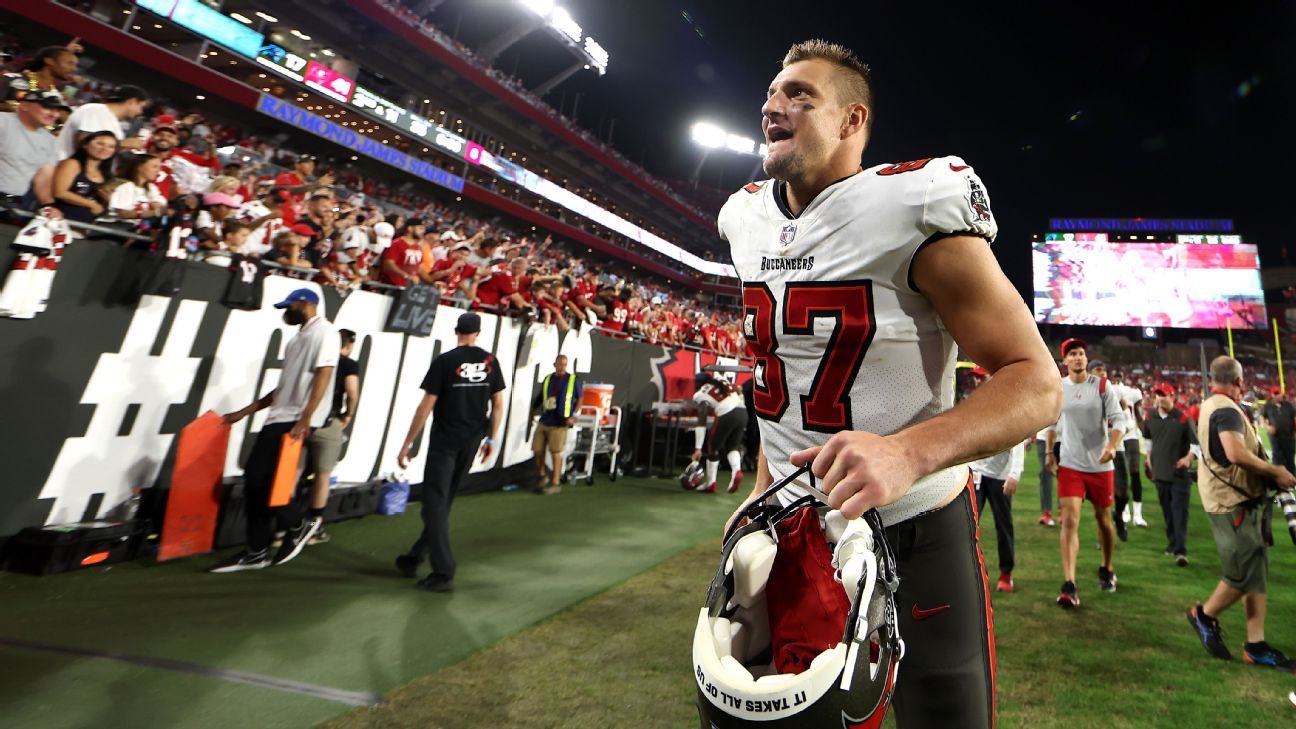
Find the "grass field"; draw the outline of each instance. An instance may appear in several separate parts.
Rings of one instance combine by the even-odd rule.
[[[1083,519],[1080,563],[1082,609],[1064,613],[1052,601],[1061,582],[1056,528],[1038,526],[1038,482],[1032,457],[1016,503],[1015,522],[1018,541],[1017,592],[994,594],[1001,728],[1256,728],[1296,726],[1296,710],[1285,697],[1296,685],[1293,676],[1207,657],[1185,620],[1185,609],[1214,588],[1218,564],[1203,513],[1194,503],[1190,528],[1190,567],[1178,568],[1162,552],[1165,544],[1160,513],[1150,488],[1145,495],[1149,528],[1136,530],[1118,549],[1115,564],[1120,580],[1117,594],[1098,593],[1096,571],[1099,560],[1091,515]],[[376,729],[380,727],[517,728],[696,727],[688,640],[707,581],[717,562],[718,542],[715,538],[544,623],[505,640],[462,663],[417,680],[390,695],[384,707],[358,710],[325,725],[328,729]],[[1280,522],[1271,562],[1272,585],[1268,637],[1273,644],[1296,652],[1296,552]],[[1238,655],[1244,636],[1240,606],[1221,617],[1230,646]],[[988,566],[997,565],[991,522],[986,522]]]
[[[718,555],[718,527],[739,499],[681,492],[671,481],[629,480],[569,488],[555,498],[499,493],[460,499],[453,516],[461,573],[453,596],[420,593],[392,574],[390,559],[412,539],[417,514],[337,524],[331,544],[311,548],[291,566],[262,572],[213,577],[202,572],[211,560],[199,557],[155,566],[132,564],[43,578],[0,573],[0,637],[177,660],[385,696],[384,705],[351,710],[333,701],[119,662],[0,646],[0,726],[174,728],[323,726],[333,729],[382,727],[519,728],[697,727],[689,653],[692,626]],[[1181,570],[1162,555],[1159,509],[1148,502],[1149,530],[1137,530],[1116,555],[1121,590],[1112,596],[1097,592],[1092,518],[1082,521],[1081,611],[1066,614],[1052,604],[1059,583],[1056,530],[1037,525],[1034,465],[1030,463],[1017,503],[1018,593],[995,596],[1002,727],[1279,727],[1296,725],[1296,711],[1284,698],[1296,685],[1292,676],[1208,658],[1183,619],[1184,610],[1216,583],[1217,564],[1203,514],[1193,506],[1189,567]],[[1279,527],[1273,556],[1269,640],[1296,652],[1296,550]],[[1222,617],[1230,646],[1237,652],[1242,640],[1242,615],[1235,609]],[[992,536],[986,562],[996,564]]]

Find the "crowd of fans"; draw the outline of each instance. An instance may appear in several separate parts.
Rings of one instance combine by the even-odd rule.
[[[429,20],[418,16],[409,6],[396,0],[379,0],[381,4],[403,21],[419,29],[423,34],[485,73],[523,100],[590,144],[616,159],[636,173],[639,177],[698,215],[708,219],[714,217],[714,212],[706,212],[692,202],[680,196],[664,181],[650,174],[639,164],[635,163],[548,104],[541,98],[530,91],[520,80],[493,67],[470,48],[444,32]]]
[[[721,312],[698,292],[673,289],[619,261],[597,262],[569,244],[512,228],[498,219],[482,220],[462,208],[435,201],[357,173],[323,168],[315,157],[253,137],[187,110],[168,108],[134,85],[110,87],[77,77],[79,45],[46,48],[24,58],[15,53],[5,78],[8,112],[0,114],[0,201],[7,206],[121,231],[127,245],[146,247],[168,257],[198,259],[226,267],[244,259],[263,262],[271,273],[311,279],[345,294],[362,286],[383,291],[418,283],[436,287],[445,299],[462,306],[527,318],[564,329],[586,321],[608,336],[636,336],[653,343],[701,348],[732,356],[741,353],[742,339],[732,312]]]

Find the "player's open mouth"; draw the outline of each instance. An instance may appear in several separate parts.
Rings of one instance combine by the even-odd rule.
[[[771,144],[789,139],[793,136],[791,131],[772,125],[766,129],[767,140]]]

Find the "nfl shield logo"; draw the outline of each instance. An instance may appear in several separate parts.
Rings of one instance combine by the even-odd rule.
[[[792,243],[796,235],[797,227],[795,224],[787,224],[781,230],[779,238],[782,245],[786,246]]]

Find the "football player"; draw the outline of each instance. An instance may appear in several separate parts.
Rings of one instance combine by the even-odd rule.
[[[1024,303],[998,265],[989,246],[997,231],[985,186],[962,158],[942,157],[861,168],[874,114],[870,70],[845,47],[813,39],[791,47],[761,109],[769,180],[750,184],[730,197],[718,219],[743,284],[743,326],[755,363],[753,398],[763,446],[755,480],[756,493],[808,462],[832,506],[851,519],[877,507],[898,560],[900,629],[908,648],[895,698],[898,727],[991,727],[994,720],[993,634],[985,573],[977,538],[967,462],[1009,449],[1056,419],[1062,393],[1055,366]],[[956,346],[993,376],[953,408]],[[777,494],[785,503],[806,493],[790,487]]]

